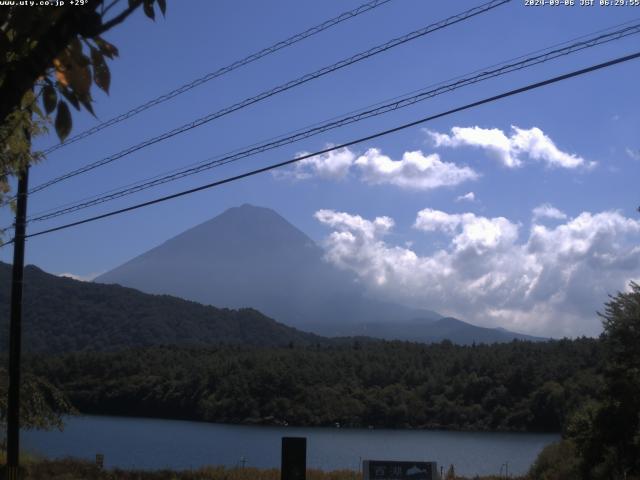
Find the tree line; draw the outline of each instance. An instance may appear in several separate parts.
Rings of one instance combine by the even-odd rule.
[[[287,348],[258,348],[238,347],[190,348],[171,346],[98,353],[90,352],[72,353],[53,357],[33,356],[28,359],[29,369],[56,385],[79,411],[87,413],[199,420],[215,422],[320,426],[335,425],[358,427],[440,428],[474,430],[525,431],[560,431],[568,414],[596,397],[602,386],[602,350],[598,340],[582,338],[541,343],[517,341],[505,344],[459,346],[447,341],[430,345],[403,342],[353,343],[346,346],[291,346]]]

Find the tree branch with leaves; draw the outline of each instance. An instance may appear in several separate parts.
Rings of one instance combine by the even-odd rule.
[[[18,6],[0,7],[0,205],[4,204],[10,189],[8,177],[17,175],[25,166],[41,159],[42,155],[31,152],[30,137],[46,132],[48,125],[53,124],[61,142],[71,133],[73,123],[70,106],[79,111],[83,108],[94,115],[91,91],[93,84],[108,94],[112,77],[107,63],[119,55],[117,47],[105,40],[102,35],[123,22],[141,7],[146,15],[153,20],[157,7],[164,16],[166,9],[166,0],[112,0],[92,0],[81,6]]]
[[[22,379],[21,390],[21,399],[20,422],[21,428],[50,430],[55,428],[63,430],[63,416],[77,413],[64,393],[44,378],[27,372]],[[8,374],[4,368],[0,368],[0,428],[4,434],[6,430]],[[0,450],[5,450],[3,438],[0,433]]]

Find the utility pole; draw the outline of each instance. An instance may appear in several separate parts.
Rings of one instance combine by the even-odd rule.
[[[9,376],[7,426],[7,459],[5,475],[5,480],[19,480],[20,469],[19,465],[20,403],[20,375],[22,311],[23,278],[25,241],[29,167],[27,164],[21,172],[18,183],[16,217],[15,224],[14,249],[11,294],[11,304],[9,358]]]

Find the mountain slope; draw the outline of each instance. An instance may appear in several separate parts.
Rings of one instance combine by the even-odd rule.
[[[232,308],[252,307],[286,324],[325,335],[336,335],[343,326],[370,323],[407,321],[416,318],[432,320],[441,317],[437,313],[424,310],[417,310],[369,298],[347,273],[339,270],[323,259],[324,252],[311,239],[272,210],[248,205],[228,209],[213,219],[192,228],[107,273],[95,278],[96,282],[118,284],[138,289],[145,292],[169,294],[207,304]]]
[[[34,266],[26,266],[25,273],[23,340],[26,351],[51,352],[94,350],[105,350],[158,345],[214,345],[222,343],[262,346],[284,346],[292,342],[299,345],[322,344],[329,340],[281,324],[252,309],[232,310],[220,309],[165,295],[160,296],[145,294],[130,288],[77,281],[48,274]],[[7,349],[11,266],[0,261],[0,351]]]
[[[116,285],[93,284],[47,274],[35,266],[26,266],[25,281],[23,336],[26,351],[56,353],[70,351],[100,351],[159,345],[207,346],[223,344],[269,347],[291,344],[302,345],[351,344],[356,338],[327,338],[303,332],[276,322],[253,309],[231,310],[207,306],[166,295],[152,295]],[[328,327],[344,337],[367,336],[358,340],[369,342],[372,337],[407,340],[431,343],[448,339],[458,344],[508,342],[515,338],[526,340],[542,340],[498,329],[485,329],[451,318],[434,320],[418,320],[384,324],[369,323]],[[7,349],[11,266],[0,262],[0,351]]]
[[[503,343],[514,340],[533,341],[547,341],[547,338],[537,337],[513,332],[499,328],[487,328],[476,326],[452,317],[448,317],[435,320],[417,320],[397,322],[392,324],[388,323],[371,323],[349,326],[338,330],[337,334],[343,336],[364,336],[392,340],[402,340],[426,343],[435,343],[448,340],[460,345]]]

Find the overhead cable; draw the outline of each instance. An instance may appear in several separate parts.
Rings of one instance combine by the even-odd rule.
[[[201,85],[285,48],[297,43],[343,22],[351,19],[385,4],[392,0],[374,0],[363,4],[356,8],[345,12],[324,22],[276,43],[257,52],[253,53],[242,59],[220,68],[140,105],[75,135],[69,138],[65,142],[51,146],[42,152],[46,155],[94,134],[109,127],[122,122],[148,109],[165,102],[177,96],[193,89]]]
[[[534,83],[515,89],[437,114],[429,116],[341,144],[274,164],[263,167],[193,188],[98,215],[26,235],[27,238],[39,236],[81,225],[142,208],[171,200],[197,192],[209,189],[299,162],[306,159],[348,147],[390,134],[459,112],[467,110],[486,104],[562,81],[636,59],[640,57],[640,51],[632,54],[617,58],[585,68]]]
[[[34,187],[28,192],[31,194],[43,190],[53,185],[108,164],[142,149],[201,126],[214,120],[239,110],[333,72],[421,37],[489,11],[509,2],[513,0],[493,0],[475,7],[399,37],[360,53],[278,86],[230,106],[194,120],[186,124],[127,148],[119,152],[52,179]]]
[[[187,168],[176,170],[163,176],[157,176],[152,179],[114,190],[102,195],[35,215],[28,219],[29,222],[44,221],[126,196],[233,162],[314,136],[327,131],[413,105],[417,103],[457,89],[539,64],[589,48],[640,33],[640,23],[594,37],[560,48],[491,69],[487,69],[478,74],[459,78],[458,80],[408,97],[397,99],[392,102],[307,129],[288,136],[279,138],[249,147],[250,148],[221,156],[214,157]]]

